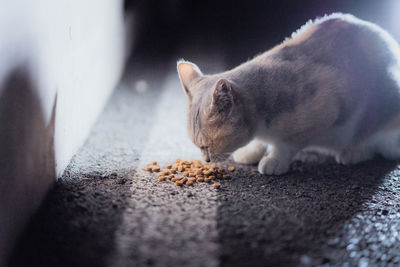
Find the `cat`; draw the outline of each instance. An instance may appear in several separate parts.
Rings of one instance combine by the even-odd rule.
[[[186,94],[189,106],[188,130],[190,138],[200,149],[205,161],[216,161],[224,159],[233,152],[234,161],[244,164],[258,164],[258,170],[261,174],[278,175],[286,173],[294,160],[307,161],[307,152],[311,151],[334,157],[339,164],[353,164],[368,160],[378,155],[391,159],[400,159],[400,51],[398,43],[384,30],[372,23],[361,20],[350,14],[335,13],[308,22],[280,44],[231,70],[213,75],[204,75],[194,63],[182,60],[177,62],[177,68],[181,83]]]

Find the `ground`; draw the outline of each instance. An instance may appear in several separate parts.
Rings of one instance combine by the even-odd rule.
[[[41,207],[29,224],[10,262],[10,266],[254,266],[308,266],[312,265],[335,266],[400,265],[400,163],[378,159],[354,166],[341,166],[330,160],[320,164],[295,163],[288,174],[280,176],[259,175],[256,166],[238,165],[231,180],[222,181],[221,190],[214,190],[210,184],[196,184],[192,187],[179,187],[167,182],[158,182],[155,176],[143,171],[143,166],[156,159],[163,164],[176,159],[200,159],[200,152],[188,139],[186,127],[186,100],[177,78],[175,61],[171,60],[158,64],[137,64],[133,78],[122,83],[113,95],[85,144],[73,159],[62,178],[58,180]],[[219,58],[210,55],[209,61]],[[224,167],[233,162],[223,162]]]

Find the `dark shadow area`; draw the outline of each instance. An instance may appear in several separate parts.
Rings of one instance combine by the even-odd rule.
[[[157,58],[164,54],[173,54],[182,46],[190,46],[193,55],[204,54],[204,48],[217,46],[221,47],[219,52],[226,56],[227,67],[231,68],[262,52],[268,50],[282,41],[310,19],[336,12],[350,13],[361,18],[378,24],[399,40],[400,36],[399,28],[395,19],[397,15],[393,10],[397,7],[396,0],[381,1],[367,0],[358,0],[354,1],[340,0],[318,2],[313,0],[297,1],[286,0],[274,1],[230,1],[226,0],[218,1],[207,0],[203,1],[168,0],[163,1],[153,0],[127,0],[126,5],[127,10],[134,11],[135,17],[133,32],[133,46],[129,54],[134,56],[145,51],[151,51],[151,58]],[[192,60],[189,54],[177,56]]]
[[[11,71],[6,76],[3,84],[0,84],[0,210],[0,267],[4,258],[8,256],[29,217],[39,206],[47,191],[53,183],[55,178],[55,163],[53,142],[54,138],[55,117],[57,98],[54,99],[50,120],[46,122],[35,83],[27,67],[21,66]]]
[[[341,264],[343,259],[333,258],[326,253],[328,240],[332,237],[337,237],[344,223],[363,209],[362,205],[371,198],[388,173],[396,168],[397,163],[378,159],[366,163],[348,167],[333,163],[315,164],[305,164],[295,163],[293,169],[289,174],[282,176],[263,176],[257,173],[254,167],[245,167],[238,171],[234,177],[218,195],[219,204],[217,224],[221,247],[221,253],[220,258],[222,266],[285,266],[331,264]],[[346,261],[352,260],[347,257]]]
[[[40,267],[53,266],[65,267],[78,266],[106,266],[107,257],[111,254],[114,240],[114,233],[121,220],[125,201],[128,196],[132,181],[115,173],[104,178],[99,174],[92,174],[81,177],[71,177],[60,179],[49,193],[38,212],[34,215],[11,259],[9,266],[36,266]]]

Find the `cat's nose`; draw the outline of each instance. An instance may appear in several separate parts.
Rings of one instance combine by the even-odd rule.
[[[209,162],[210,162],[210,154],[206,148],[201,148],[201,153],[204,160],[204,161]]]
[[[208,153],[203,153],[203,156],[202,154],[204,161],[209,162],[210,162],[210,157]]]

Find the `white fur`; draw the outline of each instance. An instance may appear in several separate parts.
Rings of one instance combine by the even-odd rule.
[[[272,150],[265,152],[268,144],[258,139],[251,142],[246,146],[239,149],[233,154],[233,158],[236,162],[246,164],[253,164],[259,161],[258,168],[259,172],[263,174],[278,175],[287,172],[291,163],[296,160],[300,160],[304,162],[321,162],[325,155],[333,156],[338,163],[343,164],[356,164],[370,159],[378,154],[389,159],[400,159],[400,129],[396,129],[388,131],[384,130],[377,133],[368,139],[363,143],[356,146],[344,148],[343,146],[337,147],[330,146],[333,144],[343,144],[343,138],[337,138],[340,140],[326,139],[332,141],[324,146],[310,145],[298,151],[295,147],[280,143],[271,144]],[[330,132],[326,135],[331,137],[336,134]],[[263,151],[266,155],[261,155]]]
[[[241,148],[240,148],[233,153],[233,157],[234,161],[235,161],[242,164],[254,164],[260,161],[260,160],[264,155],[266,151],[267,144],[266,143],[261,141],[261,140],[256,139],[252,141],[247,145]]]

